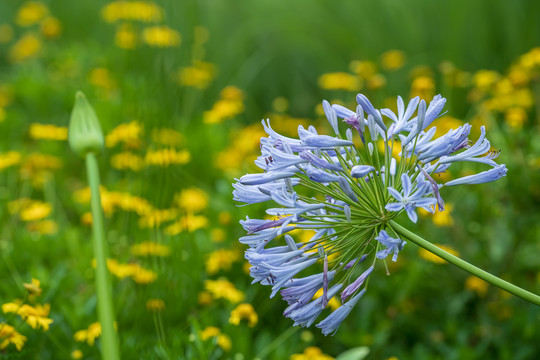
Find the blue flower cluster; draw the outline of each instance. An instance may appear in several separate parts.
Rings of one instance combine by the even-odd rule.
[[[490,150],[490,143],[485,137],[485,128],[481,127],[481,137],[473,144],[468,138],[472,127],[467,123],[435,139],[436,128],[432,124],[440,115],[447,100],[437,94],[429,104],[417,97],[410,100],[406,107],[401,97],[397,98],[397,114],[388,109],[377,110],[364,95],[359,94],[355,111],[323,101],[323,108],[335,136],[321,135],[312,125],[308,129],[298,126],[298,138],[286,137],[273,130],[268,120],[261,122],[268,137],[260,138],[261,154],[254,163],[264,172],[244,175],[234,184],[234,200],[247,204],[269,202],[276,204],[266,210],[269,219],[247,219],[239,221],[247,232],[239,241],[249,246],[245,256],[251,265],[250,272],[254,282],[272,287],[271,298],[279,292],[288,305],[283,314],[294,321],[294,325],[311,326],[328,305],[330,299],[339,294],[342,305],[317,324],[325,335],[333,334],[366,291],[369,277],[374,270],[378,259],[383,261],[392,253],[392,261],[396,261],[406,242],[399,238],[388,222],[404,211],[412,222],[417,222],[416,208],[423,208],[431,212],[444,210],[444,202],[440,193],[441,187],[465,184],[478,184],[493,181],[505,176],[507,169],[493,160],[499,154]],[[439,185],[432,175],[445,172],[453,163],[464,161],[483,163],[492,168],[477,174],[463,177]],[[299,231],[313,231],[309,240],[300,242],[294,240]],[[348,125],[344,137],[340,133],[339,117]],[[321,290],[323,295],[314,299],[315,294]],[[306,272],[316,273],[310,275],[298,276]],[[279,245],[278,237],[285,240]],[[360,140],[355,142],[355,133]],[[401,151],[395,157],[396,149]]]

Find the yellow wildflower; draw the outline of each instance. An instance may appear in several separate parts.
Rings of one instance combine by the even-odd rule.
[[[505,120],[509,126],[515,129],[521,129],[526,121],[527,121],[527,114],[525,110],[523,108],[519,107],[512,107],[505,112]]]
[[[521,87],[525,86],[529,83],[530,79],[530,75],[529,74],[526,70],[521,67],[517,66],[513,66],[508,74],[508,78],[513,86],[517,87]]]
[[[217,338],[217,343],[224,351],[228,351],[231,349],[232,345],[230,338],[226,335],[225,334],[221,334],[221,332],[219,328],[210,326],[211,327],[206,327],[200,334],[200,338],[204,341],[211,338]]]
[[[19,351],[21,351],[27,339],[24,335],[22,335],[16,331],[14,327],[2,322],[0,325],[0,350],[4,350],[11,344],[15,345],[16,349]]]
[[[16,16],[15,23],[20,26],[27,27],[36,24],[46,17],[49,12],[47,7],[43,3],[35,1],[28,1],[21,7],[19,9]]]
[[[236,175],[241,169],[242,164],[246,163],[246,160],[251,157],[256,158],[257,157],[256,153],[259,149],[259,141],[261,137],[266,135],[259,125],[254,124],[232,133],[232,137],[235,139],[230,146],[217,155],[214,163],[217,168],[230,174],[227,175]]]
[[[41,50],[42,46],[41,40],[33,33],[25,33],[10,49],[8,55],[9,60],[12,62],[17,63],[36,56]]]
[[[23,304],[21,300],[17,299],[12,302],[8,303],[4,303],[1,308],[4,313],[17,313]]]
[[[442,227],[446,227],[453,226],[454,222],[454,220],[451,214],[453,209],[453,204],[449,203],[445,203],[445,210],[443,211],[438,211],[433,214],[432,219],[433,223],[437,226]]]
[[[468,276],[465,282],[465,288],[476,293],[481,297],[483,297],[486,295],[488,288],[488,283],[481,279],[475,276]]]
[[[122,24],[117,27],[115,35],[115,43],[119,48],[123,49],[127,49],[127,50],[136,48],[137,42],[137,35],[133,29],[132,24]]]
[[[496,83],[500,79],[500,75],[498,72],[490,70],[480,70],[473,75],[473,83],[475,87],[483,91],[487,91],[491,89]]]
[[[219,249],[209,254],[206,263],[206,270],[209,275],[215,274],[222,270],[228,271],[231,267],[234,262],[238,261],[240,254],[235,250]]]
[[[75,360],[79,360],[83,358],[83,352],[81,350],[77,349],[71,352],[71,358]]]
[[[195,215],[191,214],[187,214],[181,218],[176,222],[166,228],[166,233],[172,236],[174,236],[184,231],[192,232],[205,227],[208,225],[208,219],[204,216]]]
[[[32,139],[47,140],[56,140],[60,141],[67,140],[68,128],[49,124],[32,123],[30,125],[29,134]]]
[[[238,303],[242,301],[245,296],[243,292],[235,288],[233,284],[227,280],[222,278],[217,280],[205,280],[204,284],[205,290],[209,292],[213,297],[217,299],[222,298],[227,300],[233,303]]]
[[[41,22],[40,27],[42,33],[45,37],[50,39],[57,38],[61,33],[62,27],[60,22],[57,18],[50,16],[46,18]]]
[[[370,61],[365,61],[353,60],[349,65],[349,67],[350,71],[363,78],[366,79],[372,76],[377,73],[377,66],[374,62]]]
[[[107,68],[99,67],[91,70],[88,76],[88,81],[93,85],[97,87],[101,88],[105,90],[111,90],[116,88],[116,82],[112,77],[110,72]]]
[[[1,154],[0,155],[0,171],[7,168],[15,165],[19,163],[21,159],[21,156],[19,152],[13,151],[9,151],[9,152]]]
[[[207,305],[211,303],[212,303],[213,298],[211,294],[209,292],[203,291],[198,294],[198,303],[201,305]]]
[[[148,284],[153,282],[157,279],[158,275],[156,272],[149,270],[143,268],[139,266],[136,266],[132,277],[135,282],[141,284]]]
[[[158,22],[162,20],[163,16],[163,9],[153,2],[149,1],[114,1],[104,6],[101,11],[102,18],[107,22],[112,23],[121,20],[134,20],[144,22]]]
[[[441,264],[448,263],[443,259],[426,250],[422,248],[420,249],[419,250],[419,256],[425,259],[434,263]],[[451,247],[446,245],[443,245],[433,244],[449,253],[458,257],[460,256],[459,252]]]
[[[423,99],[427,101],[431,100],[434,94],[435,88],[435,84],[433,78],[426,76],[421,76],[414,79],[411,86],[411,97],[419,96]]]
[[[172,147],[181,145],[182,141],[183,141],[183,137],[181,133],[173,129],[165,128],[156,128],[152,130],[152,141],[159,144]]]
[[[28,292],[32,295],[38,296],[42,293],[42,289],[40,287],[40,282],[38,279],[32,278],[31,283],[24,283],[23,285]]]
[[[318,80],[318,84],[320,88],[328,90],[339,90],[356,91],[360,90],[362,86],[361,79],[354,75],[342,72],[336,72],[332,73],[327,73],[320,76]]]
[[[148,27],[143,30],[142,37],[143,41],[147,44],[154,47],[174,47],[180,45],[181,40],[181,36],[177,31],[166,26],[151,26],[153,27]]]
[[[405,52],[398,50],[389,50],[382,54],[381,62],[383,67],[387,70],[396,70],[400,68],[404,65],[405,61]]]
[[[161,299],[150,299],[146,302],[146,306],[147,310],[154,312],[159,312],[165,309],[165,302]]]
[[[143,129],[141,125],[138,121],[131,121],[133,122],[121,124],[116,127],[107,134],[106,139],[106,146],[110,148],[115,146],[119,143],[124,143],[129,146],[133,145],[137,146],[140,141],[140,137],[143,133]]]
[[[138,223],[141,228],[150,228],[159,227],[162,223],[170,221],[176,218],[178,214],[177,210],[173,209],[153,209],[152,211],[140,218]]]
[[[74,339],[79,342],[87,342],[88,346],[93,346],[95,342],[95,339],[99,337],[101,334],[101,325],[98,321],[89,325],[88,329],[85,329],[77,331],[74,335]]]
[[[161,150],[148,150],[145,157],[145,163],[148,165],[153,165],[162,167],[166,167],[172,165],[182,165],[188,163],[191,159],[191,155],[189,151],[185,150],[178,151],[174,149],[163,149]]]
[[[306,348],[302,354],[294,354],[290,356],[290,360],[330,360],[334,359],[334,358],[330,356],[323,353],[318,347],[311,346]]]
[[[132,152],[127,151],[116,154],[112,156],[110,162],[112,167],[116,169],[123,170],[128,170],[137,171],[141,170],[144,164],[144,161],[142,157]]]
[[[239,325],[240,321],[244,319],[248,321],[249,327],[253,327],[257,324],[258,320],[258,316],[254,309],[252,305],[248,303],[242,303],[237,306],[231,313],[229,320],[229,324],[230,323],[234,325]]]
[[[385,86],[387,82],[385,76],[379,73],[377,73],[367,79],[366,84],[367,88],[371,90],[374,90],[379,89]]]
[[[171,255],[171,248],[168,246],[149,241],[147,241],[131,246],[130,250],[133,255],[138,256],[158,256],[165,257]]]
[[[180,193],[175,195],[174,200],[177,205],[182,209],[189,212],[198,212],[205,209],[208,204],[208,195],[204,191],[196,187],[192,187],[187,189],[183,189]]]
[[[328,305],[332,311],[333,311],[340,307],[341,305],[341,304],[337,297],[335,296],[329,300]],[[314,299],[316,299],[322,296],[323,294],[323,289],[319,289],[315,294],[313,298]]]
[[[52,211],[52,206],[48,203],[43,202],[39,201],[32,201],[25,207],[19,212],[19,216],[22,221],[35,221],[43,219],[50,215]]]
[[[4,44],[7,43],[12,40],[14,33],[12,26],[8,24],[0,24],[0,44]]]
[[[215,75],[215,66],[211,63],[200,61],[194,61],[193,65],[189,67],[185,67],[179,70],[179,81],[181,85],[189,87],[195,87],[201,89],[207,88],[210,83],[213,79]]]
[[[50,310],[50,305],[48,304],[43,305],[38,304],[34,307],[27,304],[23,304],[17,312],[33,329],[41,328],[45,331],[49,330],[49,326],[54,321],[48,317]]]
[[[229,224],[230,223],[232,219],[232,215],[227,211],[221,211],[218,215],[218,220],[220,224],[225,225]]]
[[[226,233],[223,229],[219,228],[215,228],[210,230],[210,237],[212,241],[217,243],[225,241]]]
[[[244,111],[244,104],[240,101],[219,100],[213,105],[212,109],[203,113],[203,122],[207,124],[211,124],[220,123],[224,120],[236,116]]]

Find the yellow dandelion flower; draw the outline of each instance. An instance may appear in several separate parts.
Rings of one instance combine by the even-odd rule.
[[[88,81],[93,85],[97,87],[101,88],[105,90],[111,90],[116,88],[116,81],[112,77],[110,72],[107,68],[99,67],[91,70],[88,76]]]
[[[112,23],[121,20],[132,20],[144,22],[160,22],[163,18],[163,9],[153,2],[147,1],[114,1],[104,6],[101,11],[102,18],[107,22]]]
[[[164,245],[149,241],[147,241],[131,246],[130,251],[135,256],[158,256],[165,257],[171,255],[171,250],[170,246]]]
[[[486,295],[488,288],[488,283],[481,279],[475,276],[468,276],[465,282],[465,288],[473,292],[477,293],[480,297],[484,297]]]
[[[227,280],[223,278],[216,280],[205,280],[204,284],[205,290],[211,294],[215,299],[223,298],[233,303],[238,303],[244,300],[245,296],[243,292],[235,288],[233,284]]]
[[[32,139],[41,140],[55,140],[60,141],[67,140],[68,131],[67,127],[58,126],[50,124],[30,123],[29,134]]]
[[[226,225],[231,223],[232,217],[231,213],[227,211],[221,211],[218,215],[218,220],[221,225]]]
[[[290,360],[330,360],[334,359],[334,358],[330,356],[323,353],[318,347],[311,346],[306,348],[302,354],[294,354],[290,356]]]
[[[178,151],[174,149],[170,148],[171,149],[153,150],[148,150],[145,157],[145,164],[150,165],[164,167],[172,165],[182,165],[188,163],[191,159],[191,155],[188,150],[184,150]]]
[[[183,137],[181,133],[173,129],[165,128],[156,128],[152,130],[152,141],[158,144],[171,147],[177,146],[181,145],[183,141]]]
[[[17,299],[12,302],[8,303],[4,303],[1,308],[4,313],[17,313],[23,304],[21,300]]]
[[[137,44],[137,35],[133,28],[132,24],[122,24],[117,27],[115,34],[115,39],[114,39],[116,46],[122,49],[130,50],[135,48]]]
[[[14,32],[12,26],[8,24],[0,24],[0,44],[4,44],[10,42],[14,36]]]
[[[57,18],[50,16],[49,16],[42,21],[40,25],[40,29],[42,33],[46,38],[53,39],[59,37],[61,33],[62,29],[62,27],[60,22]]]
[[[353,60],[349,65],[349,67],[350,71],[359,76],[365,79],[367,79],[377,73],[377,66],[374,62],[370,61],[365,61]]]
[[[512,107],[505,112],[505,120],[508,125],[514,129],[518,130],[521,129],[526,122],[527,120],[527,114],[525,110],[523,108],[519,107]]]
[[[49,11],[47,7],[43,3],[35,1],[29,1],[25,3],[20,7],[16,15],[15,22],[17,25],[25,27],[33,25],[38,23],[48,15]]]
[[[175,236],[184,231],[193,232],[199,229],[206,227],[208,224],[208,219],[204,216],[188,214],[181,218],[176,222],[166,228],[165,232],[171,236]]]
[[[35,34],[31,33],[27,33],[20,37],[20,39],[9,49],[8,57],[11,62],[16,63],[32,58],[38,55],[42,48],[42,42]]]
[[[366,80],[366,87],[371,90],[374,90],[382,88],[386,85],[387,81],[385,76],[379,73],[377,73],[370,77]]]
[[[9,151],[9,152],[1,154],[0,155],[0,171],[18,164],[19,163],[21,159],[21,155],[19,152],[13,151]]]
[[[189,212],[198,212],[205,209],[208,204],[208,195],[202,190],[193,186],[192,188],[184,189],[178,194],[175,195],[174,200],[177,205],[182,209]]]
[[[185,67],[180,69],[178,76],[179,81],[180,85],[189,87],[193,87],[201,89],[206,89],[215,76],[215,66],[211,63],[200,61],[194,61],[193,65],[189,67]]]
[[[120,143],[123,143],[129,146],[133,145],[137,146],[139,144],[141,135],[142,135],[143,131],[142,125],[137,121],[131,121],[133,122],[121,124],[116,127],[107,134],[106,139],[106,147],[110,148],[115,146]]]
[[[140,171],[144,165],[144,161],[142,157],[132,152],[127,151],[116,154],[111,157],[110,162],[112,167],[119,170],[123,170]]]
[[[152,228],[159,227],[162,223],[170,221],[176,218],[179,212],[175,209],[154,209],[140,218],[138,223],[140,228]]]
[[[439,264],[443,264],[448,263],[443,259],[426,250],[422,248],[420,248],[418,254],[419,252],[419,256],[426,260]],[[459,252],[451,247],[446,245],[443,245],[433,244],[449,253],[458,257],[460,256]]]
[[[434,94],[435,90],[435,84],[433,78],[428,76],[421,76],[414,79],[411,85],[411,98],[414,97],[419,96],[423,99],[427,101],[431,100]]]
[[[0,350],[5,350],[11,343],[15,346],[18,351],[21,351],[27,339],[24,335],[22,335],[16,331],[14,327],[2,322],[0,325]]]
[[[156,272],[149,270],[143,268],[139,266],[137,266],[133,273],[132,277],[135,282],[141,284],[149,284],[153,282],[157,279],[158,275]]]
[[[216,327],[210,326],[200,332],[200,337],[203,341],[207,340],[211,338],[217,338],[217,343],[224,351],[228,351],[231,349],[232,345],[230,338],[226,335],[221,333],[220,329]]]
[[[181,36],[177,31],[166,26],[152,26],[144,29],[142,33],[142,38],[145,43],[153,47],[175,47],[181,44]]]
[[[483,91],[487,91],[491,89],[497,82],[500,78],[500,74],[498,72],[490,70],[480,70],[473,75],[473,83],[475,87]]]
[[[148,301],[147,299],[146,306],[147,310],[154,312],[159,312],[165,309],[165,302],[161,299],[149,299]]]
[[[212,109],[203,113],[203,122],[206,124],[211,124],[220,123],[226,119],[230,119],[244,111],[244,105],[241,101],[219,100],[213,105]]]
[[[77,331],[74,335],[74,340],[78,342],[86,342],[89,346],[93,346],[95,342],[95,339],[99,337],[101,334],[101,325],[98,321],[94,323],[90,324],[88,328],[86,329],[81,330]]]
[[[387,70],[396,70],[404,66],[406,56],[404,52],[399,50],[389,50],[382,54],[381,61],[383,67]]]
[[[249,327],[253,327],[257,324],[258,320],[258,316],[254,309],[252,305],[248,303],[242,303],[237,306],[231,313],[229,320],[229,324],[230,323],[234,325],[239,325],[241,320],[247,320]]]
[[[42,293],[42,289],[40,287],[40,282],[38,279],[32,278],[32,279],[30,283],[24,283],[23,285],[28,292],[32,295],[38,296]]]
[[[48,304],[42,305],[38,304],[34,307],[27,304],[23,304],[17,312],[23,319],[26,323],[30,325],[33,329],[37,329],[41,328],[45,331],[48,331],[50,325],[53,321],[53,319],[48,318],[50,311],[50,305]]]
[[[71,352],[71,358],[75,360],[79,360],[83,358],[83,352],[81,350],[77,349]]]
[[[318,84],[320,88],[327,90],[336,90],[357,91],[361,89],[362,85],[361,79],[357,76],[350,74],[342,72],[335,72],[333,73],[327,73],[320,76],[318,80]]]
[[[213,242],[219,243],[224,241],[226,236],[226,231],[220,228],[215,228],[210,230],[210,237]]]
[[[203,291],[198,294],[198,304],[201,305],[208,305],[212,303],[213,299],[212,294],[206,291]]]
[[[43,202],[39,201],[32,201],[29,205],[25,207],[19,212],[19,216],[22,221],[35,221],[43,219],[50,215],[52,211],[52,206],[48,203]]]
[[[227,271],[231,269],[233,263],[239,260],[240,256],[239,252],[235,250],[219,249],[209,254],[206,263],[206,270],[209,275],[215,274],[222,270]]]

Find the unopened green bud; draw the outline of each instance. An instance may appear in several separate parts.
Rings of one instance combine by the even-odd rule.
[[[104,146],[104,137],[97,115],[85,96],[81,91],[77,91],[75,98],[75,104],[72,111],[68,131],[68,141],[74,152],[84,157],[87,153],[91,152],[98,155],[102,150]]]

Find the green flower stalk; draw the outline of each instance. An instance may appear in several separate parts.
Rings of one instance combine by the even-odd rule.
[[[86,162],[88,180],[91,192],[91,200],[92,222],[94,255],[96,259],[96,281],[98,316],[102,330],[102,358],[109,360],[120,360],[119,346],[116,332],[114,328],[114,311],[110,278],[107,264],[108,250],[104,232],[103,213],[100,197],[100,181],[97,155],[102,151],[104,143],[104,136],[97,115],[83,93],[79,91],[76,94],[76,101],[71,115],[68,133],[68,140],[71,147],[77,154],[85,158]]]

